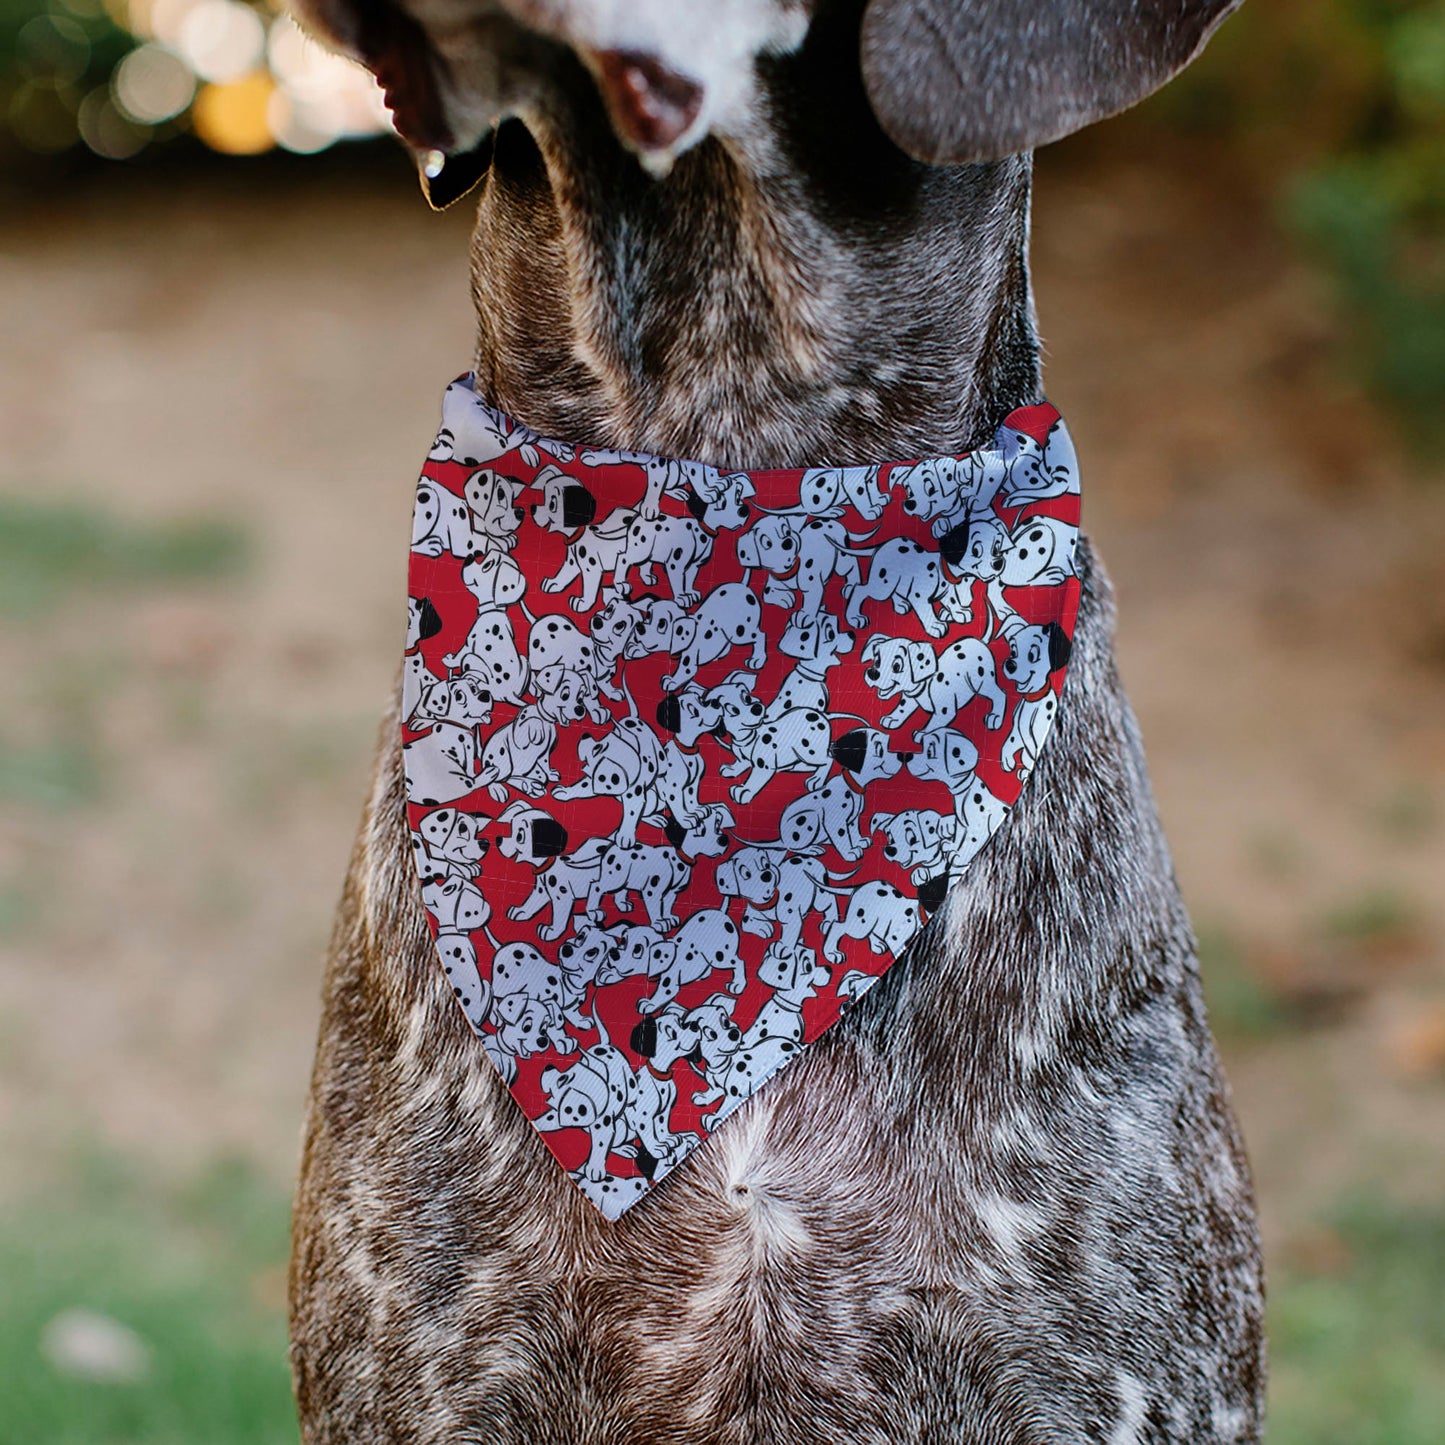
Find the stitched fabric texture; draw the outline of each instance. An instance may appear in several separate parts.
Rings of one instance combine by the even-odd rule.
[[[402,726],[409,820],[424,903],[442,964],[464,1014],[526,1116],[587,1198],[613,1220],[640,1200],[755,1092],[827,1029],[899,958],[1006,816],[1037,762],[1059,708],[1078,603],[1079,471],[1065,424],[1048,404],[1015,410],[987,448],[959,457],[844,468],[734,472],[635,453],[580,449],[538,436],[480,400],[464,376],[446,390],[442,425],[416,488]]]

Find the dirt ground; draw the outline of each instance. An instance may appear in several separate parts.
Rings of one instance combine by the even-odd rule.
[[[249,564],[231,580],[70,583],[0,621],[0,1192],[33,1188],[80,1146],[115,1149],[162,1173],[235,1153],[285,1187],[293,1170],[326,935],[366,782],[376,720],[401,647],[409,494],[445,385],[470,355],[464,214],[429,215],[398,161],[369,175],[319,165],[292,178],[235,166],[218,179],[132,182],[58,197],[0,220],[0,501],[80,505],[107,525],[219,517],[247,543]],[[1322,1209],[1351,1189],[1438,1201],[1445,1175],[1445,476],[1429,477],[1340,366],[1326,287],[1287,255],[1256,205],[1233,203],[1208,169],[1071,151],[1047,158],[1038,185],[1035,262],[1052,397],[1071,421],[1085,474],[1085,518],[1119,590],[1121,665],[1144,729],[1160,804],[1203,944],[1206,972],[1275,1252],[1307,1249]]]

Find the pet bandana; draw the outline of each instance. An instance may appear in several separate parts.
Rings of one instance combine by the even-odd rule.
[[[415,499],[402,719],[408,815],[426,911],[444,970],[468,1020],[526,1116],[587,1198],[614,1220],[676,1167],[758,1088],[836,1022],[902,953],[1006,816],[1039,757],[1058,709],[1077,608],[1078,472],[1066,426],[1048,404],[1012,412],[989,447],[961,456],[879,466],[734,472],[631,452],[581,450],[538,436],[479,400],[468,377],[452,383]]]

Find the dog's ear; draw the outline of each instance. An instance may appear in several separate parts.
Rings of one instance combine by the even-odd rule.
[[[1067,665],[1071,657],[1072,651],[1071,639],[1059,623],[1051,621],[1044,628],[1048,641],[1049,671],[1053,672]]]
[[[899,147],[915,159],[934,164],[990,161],[1040,146],[1129,107],[1164,84],[1192,60],[1218,25],[1242,0],[937,0],[869,0],[862,27],[862,70],[868,96],[882,128]]]

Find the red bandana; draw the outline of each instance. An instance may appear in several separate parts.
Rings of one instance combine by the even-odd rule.
[[[521,1107],[585,1195],[613,1220],[679,1164],[739,1105],[838,1019],[903,952],[1019,795],[1056,717],[1077,609],[1078,474],[1068,430],[1050,405],[1023,407],[1007,417],[990,447],[959,457],[870,467],[734,472],[634,453],[581,451],[537,436],[481,402],[465,377],[447,389],[441,429],[418,484],[409,575],[410,606],[403,711],[408,810],[425,905],[444,968],[468,1019]]]

